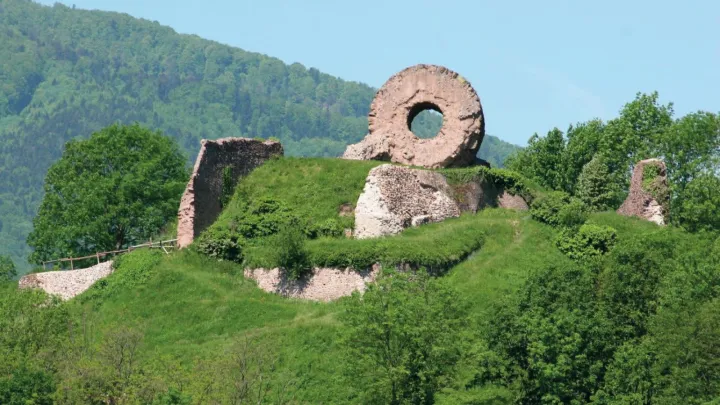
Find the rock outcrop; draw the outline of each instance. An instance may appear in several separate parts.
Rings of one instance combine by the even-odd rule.
[[[447,218],[460,216],[460,211],[456,203],[449,197],[451,192],[446,180],[441,174],[435,172],[385,164],[374,168],[369,172],[364,189],[358,200],[355,210],[355,227],[354,236],[359,239],[398,233],[413,224],[418,224],[441,221]]]
[[[426,223],[439,222],[452,217],[457,217],[464,211],[474,212],[485,207],[497,207],[528,210],[527,202],[520,196],[516,196],[483,180],[474,181],[459,185],[450,185],[441,173],[388,164],[374,167],[367,176],[365,186],[358,200],[355,210],[355,229],[352,236],[361,239],[396,234],[411,226],[419,226]]]
[[[667,208],[669,193],[665,163],[659,159],[647,159],[637,163],[633,171],[630,188],[628,196],[621,206],[617,211],[618,214],[626,216],[633,216],[645,219],[660,225],[664,225]],[[655,167],[654,173],[646,173],[650,167]]]
[[[384,160],[402,164],[434,168],[470,166],[475,162],[476,156],[484,137],[484,117],[479,97],[471,85],[460,75],[442,66],[420,64],[406,69],[392,76],[377,93],[370,107],[369,120],[369,134],[360,143],[348,146],[343,156],[347,159],[366,160]],[[414,118],[421,112],[430,109],[443,114],[443,125],[436,137],[429,139],[420,139],[411,132],[410,126]]]
[[[75,270],[59,271],[53,271],[38,273],[34,273],[23,276],[19,281],[19,288],[39,288],[51,295],[57,295],[65,301],[76,296],[87,290],[97,281],[107,276],[112,273],[112,261],[107,261],[88,268]]]
[[[272,269],[245,269],[245,277],[255,280],[260,288],[268,292],[275,293],[287,297],[318,301],[331,301],[342,297],[351,295],[354,291],[364,292],[367,283],[373,282],[378,274],[380,267],[376,265],[372,268],[359,272],[351,268],[342,269],[334,268],[314,268],[309,275],[298,280],[288,280],[284,272],[278,268]]]
[[[240,178],[247,175],[254,169],[272,157],[284,155],[283,147],[279,142],[269,141],[262,141],[246,138],[224,138],[216,140],[202,140],[200,151],[197,157],[192,174],[181,200],[178,216],[177,244],[180,249],[187,246],[203,231],[213,223],[222,211],[223,185],[229,183],[234,186]]]

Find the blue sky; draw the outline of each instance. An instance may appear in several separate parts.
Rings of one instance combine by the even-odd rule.
[[[658,91],[662,102],[674,101],[676,116],[699,110],[720,112],[720,0],[689,0],[684,2],[660,0],[546,1],[376,0],[350,1],[332,0],[71,0],[62,2],[79,8],[117,11],[159,22],[176,30],[279,58],[288,63],[298,62],[344,79],[363,82],[379,88],[394,72],[417,63],[441,64],[460,73],[472,83],[480,96],[485,112],[487,132],[522,146],[534,132],[544,133],[556,126],[563,130],[570,124],[598,117],[606,120],[615,117],[623,104],[632,100],[636,92]]]

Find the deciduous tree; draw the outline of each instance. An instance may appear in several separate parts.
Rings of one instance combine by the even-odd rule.
[[[51,167],[45,180],[45,195],[34,222],[34,228],[28,238],[28,244],[35,249],[29,260],[36,263],[58,257],[86,255],[98,251],[117,249],[145,240],[176,214],[180,196],[189,177],[185,163],[186,159],[172,139],[138,125],[124,126],[116,124],[95,133],[87,140],[67,142],[62,158]]]

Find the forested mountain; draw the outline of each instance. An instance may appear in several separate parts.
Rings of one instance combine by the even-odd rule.
[[[344,81],[298,63],[288,65],[277,59],[231,47],[189,35],[182,35],[157,23],[117,13],[77,10],[58,4],[50,8],[27,0],[0,0],[0,217],[0,254],[9,252],[21,268],[29,251],[24,241],[31,229],[31,222],[42,196],[43,180],[48,168],[60,155],[66,141],[76,138],[88,138],[91,133],[115,122],[127,123],[136,122],[174,137],[185,151],[189,162],[194,159],[200,140],[232,136],[280,138],[288,155],[338,156],[347,144],[359,141],[367,132],[367,114],[375,89],[359,83]],[[517,147],[488,136],[479,155],[497,166]]]

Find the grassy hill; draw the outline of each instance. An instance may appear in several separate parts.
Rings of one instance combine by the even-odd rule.
[[[6,355],[9,371],[0,367],[0,396],[12,389],[53,393],[54,403],[95,403],[109,395],[123,403],[197,404],[204,403],[235,403],[249,387],[259,390],[261,380],[267,392],[266,403],[348,404],[365,403],[370,386],[354,384],[354,380],[372,382],[383,376],[382,368],[358,370],[348,349],[348,313],[366,310],[356,296],[327,303],[309,302],[266,293],[242,275],[245,265],[271,265],[281,224],[298,223],[310,236],[306,243],[310,264],[335,265],[408,262],[438,268],[437,283],[452,292],[465,313],[461,330],[453,331],[461,351],[458,363],[442,372],[441,387],[430,403],[449,404],[546,403],[540,398],[555,398],[557,403],[631,403],[636,394],[653,396],[649,403],[670,403],[689,398],[700,405],[720,393],[715,359],[720,283],[720,240],[710,234],[694,234],[607,212],[589,214],[575,202],[526,184],[536,197],[529,212],[489,209],[371,241],[345,239],[334,230],[351,225],[352,218],[339,216],[339,205],[357,201],[366,172],[379,163],[321,158],[283,158],[269,161],[240,182],[232,200],[216,223],[189,249],[167,255],[159,251],[139,250],[117,259],[114,273],[68,303],[36,306],[46,298],[5,283],[0,308],[0,355]],[[228,261],[205,255],[208,246],[226,246],[229,234],[240,248]],[[414,319],[393,324],[397,328],[430,326],[422,306]],[[403,315],[401,302],[389,301],[390,314]],[[452,317],[443,307],[434,317]]]
[[[87,138],[93,132],[116,122],[127,123],[138,122],[153,129],[158,129],[176,139],[192,162],[199,148],[199,140],[233,136],[279,138],[290,156],[339,156],[347,144],[359,141],[367,132],[367,112],[376,89],[360,83],[344,81],[298,63],[287,65],[278,59],[205,40],[195,36],[178,34],[170,28],[125,14],[75,9],[58,4],[50,8],[25,0],[0,0],[0,60],[7,61],[0,73],[0,254],[10,253],[17,264],[25,270],[28,251],[25,241],[43,193],[43,180],[49,166],[60,157],[64,143],[70,139]],[[488,136],[480,156],[498,165],[517,147]],[[439,124],[438,117],[429,115],[419,123],[419,130]]]
[[[196,399],[200,388],[215,378],[219,384],[232,384],[227,375],[210,374],[199,378],[198,363],[217,371],[222,369],[221,359],[249,338],[278,364],[268,376],[274,391],[290,380],[293,384],[292,392],[300,403],[358,403],[358,394],[341,379],[343,349],[340,337],[343,327],[337,316],[344,310],[343,301],[320,303],[289,299],[264,292],[243,276],[243,266],[231,261],[217,261],[190,249],[167,256],[158,252],[138,251],[123,257],[116,272],[71,303],[72,311],[90,325],[92,343],[99,344],[118,328],[133,327],[143,335],[138,362],[148,369],[159,369],[161,360],[173,364],[188,393],[193,392]],[[324,235],[307,242],[312,261],[327,265],[368,264],[376,260],[388,263],[408,260],[448,267],[447,282],[471,301],[473,316],[484,316],[501,297],[517,289],[527,277],[531,269],[542,264],[569,260],[552,246],[552,228],[531,220],[527,214],[498,209],[489,209],[480,213],[408,230],[397,236],[382,239],[381,244],[370,240],[348,240]],[[232,224],[249,223],[246,215],[257,201],[278,203],[289,211],[266,211],[257,220],[294,214],[307,220],[306,225],[337,221],[341,227],[351,226],[352,217],[339,217],[338,210],[341,204],[354,203],[362,190],[367,171],[382,162],[345,161],[336,159],[283,158],[267,162],[241,181],[232,200],[216,223],[204,236],[214,237],[214,231]],[[245,252],[245,265],[272,265],[272,237],[259,237]],[[458,266],[451,265],[461,257],[469,258]]]

